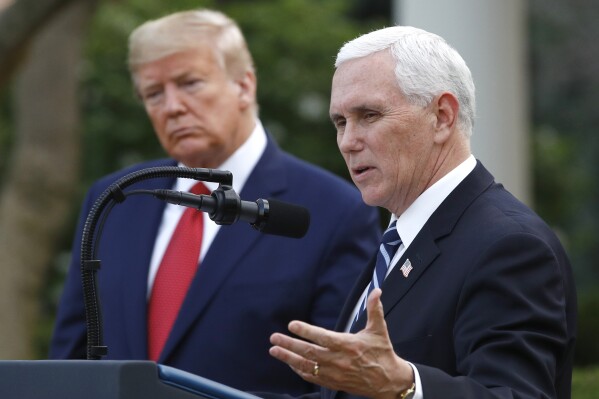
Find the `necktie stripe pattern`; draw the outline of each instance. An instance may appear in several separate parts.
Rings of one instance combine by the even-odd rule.
[[[198,261],[200,252],[203,233],[203,213],[193,208],[187,208],[182,215],[175,229],[164,254],[155,279],[148,305],[148,359],[157,361],[173,326],[191,283],[199,265]],[[189,192],[197,195],[210,193],[204,184],[200,182],[195,184]]]
[[[351,331],[359,318],[365,312],[367,299],[371,292],[376,288],[380,288],[385,278],[391,261],[402,242],[397,231],[396,224],[394,220],[384,233],[377,257],[372,279],[369,285],[367,293],[360,306],[355,318],[352,323]]]

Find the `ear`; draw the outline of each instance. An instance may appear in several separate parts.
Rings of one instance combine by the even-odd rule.
[[[444,92],[433,100],[433,111],[435,115],[435,135],[434,139],[437,144],[442,144],[448,140],[451,135],[457,128],[457,124],[459,108],[459,103],[455,95],[448,92]]]
[[[257,79],[255,73],[250,70],[244,73],[236,82],[239,88],[239,101],[240,107],[244,110],[254,105],[256,101],[256,93]]]

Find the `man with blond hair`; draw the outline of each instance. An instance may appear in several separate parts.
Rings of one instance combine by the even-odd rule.
[[[196,10],[175,13],[141,25],[131,34],[129,44],[129,66],[134,86],[152,123],[157,138],[170,159],[141,163],[98,180],[87,194],[73,248],[73,259],[59,309],[50,353],[53,358],[85,358],[85,321],[78,262],[83,222],[95,199],[112,183],[128,173],[150,167],[169,165],[230,170],[233,174],[233,188],[245,201],[271,197],[306,207],[311,215],[311,226],[302,240],[264,235],[241,223],[221,228],[199,211],[189,215],[183,208],[140,195],[115,206],[105,224],[97,258],[104,262],[98,278],[104,325],[104,342],[108,347],[108,359],[151,359],[244,390],[302,393],[314,391],[314,386],[295,375],[287,366],[267,355],[271,331],[284,331],[289,320],[300,319],[331,329],[347,294],[375,248],[380,237],[377,209],[364,205],[357,190],[346,181],[281,151],[259,120],[256,99],[257,82],[252,59],[240,29],[232,20],[218,11]],[[197,193],[214,191],[216,184],[195,185],[193,180],[160,178],[137,183],[134,188],[166,188]],[[181,233],[184,219],[197,228]]]

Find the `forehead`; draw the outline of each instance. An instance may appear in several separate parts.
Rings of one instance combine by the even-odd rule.
[[[391,101],[396,97],[399,99],[401,95],[394,72],[394,62],[392,57],[388,51],[381,51],[371,55],[347,61],[340,65],[335,72],[332,82],[331,95],[331,111],[344,109],[344,108],[356,106],[356,103],[362,103],[370,101]]]
[[[152,82],[176,78],[182,75],[191,73],[210,74],[216,71],[222,70],[220,63],[214,51],[210,46],[202,44],[198,44],[197,48],[177,52],[152,61],[147,62],[138,66],[134,72],[134,77],[137,82]]]

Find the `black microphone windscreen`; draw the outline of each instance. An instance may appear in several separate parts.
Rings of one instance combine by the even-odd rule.
[[[269,209],[267,222],[260,229],[261,233],[278,235],[295,238],[302,238],[306,233],[310,224],[310,213],[306,208],[296,205],[272,199],[268,199],[268,205]]]

